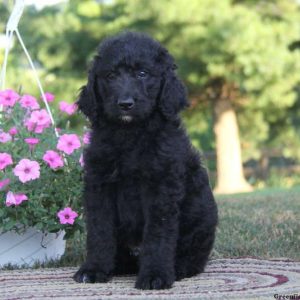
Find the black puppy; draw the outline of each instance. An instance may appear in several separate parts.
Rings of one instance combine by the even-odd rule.
[[[199,156],[192,147],[185,131],[182,127],[178,113],[187,105],[186,90],[174,71],[175,67],[173,59],[166,49],[149,37],[142,34],[129,32],[107,39],[102,43],[90,69],[87,86],[83,87],[78,103],[79,108],[91,121],[91,143],[84,153],[85,171],[84,201],[87,226],[87,259],[73,278],[78,282],[107,282],[113,275],[137,273],[136,289],[159,289],[170,288],[174,281],[191,276],[203,271],[213,246],[217,221],[217,210],[208,179],[207,172],[201,165]]]

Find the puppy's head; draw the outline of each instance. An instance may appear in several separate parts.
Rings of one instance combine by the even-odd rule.
[[[174,60],[168,52],[160,44],[149,37],[139,33],[127,32],[108,39],[104,40],[100,46],[89,71],[88,83],[82,90],[78,102],[79,109],[93,122],[97,122],[97,119],[106,118],[112,121],[124,124],[134,122],[138,122],[149,117],[153,111],[157,110],[167,119],[176,118],[178,112],[187,105],[186,94],[185,88],[174,72],[175,68]]]

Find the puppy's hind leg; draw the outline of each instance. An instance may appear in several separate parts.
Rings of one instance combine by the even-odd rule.
[[[212,193],[209,186],[202,188],[201,196],[191,196],[187,200],[182,212],[180,220],[180,227],[179,238],[177,244],[175,264],[176,280],[179,280],[186,277],[190,277],[199,273],[203,272],[213,246],[215,237],[215,231],[217,223],[217,210]]]
[[[208,260],[214,241],[214,232],[212,232],[208,235],[204,236],[203,232],[194,232],[179,240],[176,259],[175,264],[176,280],[180,280],[184,278],[190,277],[203,272]]]

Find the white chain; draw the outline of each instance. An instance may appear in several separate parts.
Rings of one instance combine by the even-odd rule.
[[[6,72],[8,56],[10,50],[12,46],[13,36],[14,32],[17,30],[18,24],[23,13],[25,5],[24,0],[16,0],[13,9],[6,26],[6,33],[5,37],[6,43],[5,53],[3,65],[2,65],[0,81],[1,85],[1,89],[4,89],[5,87]]]
[[[8,21],[6,28],[8,30],[13,31],[17,29],[19,21],[23,13],[25,7],[25,3],[24,0],[16,0],[14,5],[13,10]]]

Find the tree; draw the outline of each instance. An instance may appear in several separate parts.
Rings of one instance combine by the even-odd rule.
[[[22,29],[29,49],[44,72],[44,81],[52,87],[60,97],[75,97],[76,91],[85,81],[87,63],[95,52],[96,45],[105,37],[127,29],[147,32],[163,43],[175,57],[178,64],[180,75],[188,86],[191,102],[191,109],[184,114],[195,144],[206,150],[216,149],[217,156],[218,178],[217,190],[221,192],[232,192],[248,190],[249,186],[245,181],[242,170],[242,161],[249,159],[258,159],[263,151],[271,147],[278,147],[284,155],[299,157],[300,138],[297,123],[300,108],[297,99],[300,65],[300,50],[294,50],[299,39],[298,22],[300,15],[296,1],[276,0],[269,1],[251,0],[190,0],[188,4],[180,0],[126,0],[105,1],[98,3],[92,0],[83,1],[71,0],[67,4],[45,9],[41,11],[27,10],[21,21]],[[16,48],[14,60],[21,63]],[[215,131],[215,141],[211,136]]]
[[[191,0],[188,4],[179,0],[150,2],[141,0],[132,0],[127,3],[123,12],[123,18],[128,20],[126,27],[137,29],[149,29],[150,33],[164,43],[176,57],[181,68],[182,78],[186,79],[192,97],[198,99],[198,103],[209,100],[211,110],[214,114],[214,129],[216,137],[216,144],[218,175],[217,191],[225,193],[246,191],[250,189],[244,178],[242,170],[238,120],[242,127],[241,145],[246,158],[259,156],[258,146],[270,141],[271,125],[287,111],[296,102],[296,94],[294,88],[297,83],[300,66],[299,54],[290,51],[288,45],[298,37],[298,28],[299,10],[295,1],[272,1],[268,3],[257,1],[204,0],[200,2]],[[117,3],[126,3],[122,0]]]

